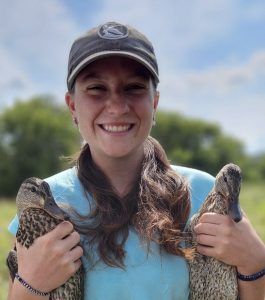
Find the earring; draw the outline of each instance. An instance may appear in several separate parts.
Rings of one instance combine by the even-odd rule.
[[[76,126],[78,127],[78,121],[76,117],[73,117],[73,121]]]
[[[153,115],[153,120],[152,125],[155,126],[156,124],[155,115]]]

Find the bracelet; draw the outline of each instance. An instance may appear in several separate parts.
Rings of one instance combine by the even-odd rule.
[[[262,270],[254,274],[250,275],[244,275],[240,274],[237,270],[237,276],[240,280],[245,281],[253,281],[258,279],[264,276],[265,274],[265,269]]]
[[[25,287],[32,293],[39,296],[47,296],[51,293],[47,292],[43,292],[38,290],[34,288],[29,284],[22,278],[17,274],[19,273],[16,273],[15,276],[16,279]]]

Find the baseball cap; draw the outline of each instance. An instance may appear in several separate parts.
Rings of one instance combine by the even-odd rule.
[[[156,82],[159,82],[158,67],[156,58],[152,44],[147,38],[147,37],[131,26],[125,25],[115,22],[108,22],[88,31],[83,35],[74,41],[70,51],[68,65],[67,85],[69,92],[72,88],[77,76],[87,65],[96,60],[104,57],[113,56],[124,56],[133,59],[148,69],[153,76]]]

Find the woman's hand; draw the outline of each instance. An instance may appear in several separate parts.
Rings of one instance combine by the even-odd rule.
[[[201,218],[195,229],[198,244],[197,251],[204,255],[211,256],[230,265],[236,266],[239,272],[246,275],[256,273],[265,267],[265,246],[253,228],[245,214],[244,213],[243,218],[239,223],[235,223],[228,215],[221,215],[214,213],[204,213]]]
[[[77,245],[80,240],[79,234],[75,231],[73,231],[73,225],[69,222],[66,221],[59,224],[55,229],[43,236],[36,239],[32,245],[28,249],[16,242],[18,262],[18,273],[22,278],[36,289],[44,292],[48,292],[58,287],[64,283],[78,270],[81,265],[81,261],[80,259],[83,254],[83,251],[81,247]]]
[[[265,246],[253,228],[245,214],[240,222],[236,223],[228,216],[221,215],[213,213],[204,213],[200,219],[200,221],[195,228],[198,243],[197,250],[201,254],[213,257],[227,264],[232,265],[237,267],[238,272],[244,275],[252,275],[262,270],[265,266]],[[239,295],[241,300],[264,300],[265,292],[265,276],[257,280],[248,282],[246,281],[238,280],[239,286]]]

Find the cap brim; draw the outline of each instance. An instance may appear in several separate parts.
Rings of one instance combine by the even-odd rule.
[[[75,79],[82,69],[83,69],[92,62],[101,58],[112,56],[121,56],[128,57],[138,62],[147,68],[154,77],[157,82],[159,82],[159,79],[158,74],[151,64],[149,64],[149,62],[145,60],[141,57],[136,54],[130,52],[122,51],[103,51],[91,55],[82,60],[72,71],[67,81],[68,85],[68,88],[72,86]]]

